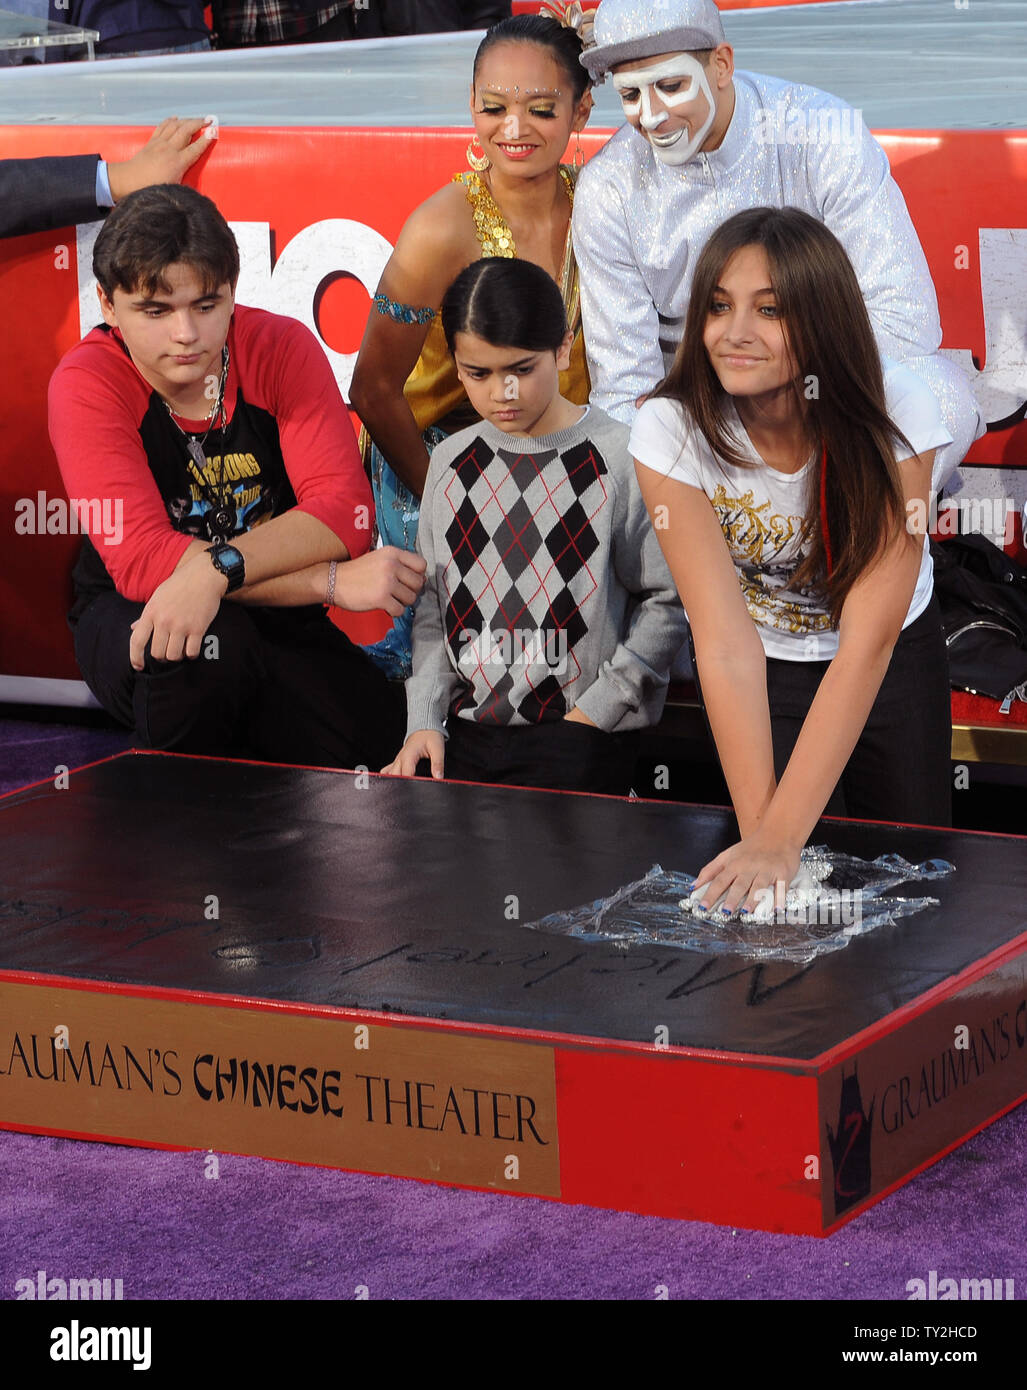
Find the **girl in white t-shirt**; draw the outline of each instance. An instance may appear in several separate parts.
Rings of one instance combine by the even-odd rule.
[[[800,851],[822,813],[940,825],[950,823],[949,748],[951,735],[947,662],[924,527],[934,451],[950,441],[934,397],[909,369],[880,359],[858,282],[841,244],[823,224],[797,209],[755,208],[734,216],[715,232],[698,261],[683,339],[668,377],[639,410],[630,439],[641,489],[691,625],[702,695],[742,839],[702,868],[696,883],[708,904],[750,911],[772,886],[779,902],[798,868]]]

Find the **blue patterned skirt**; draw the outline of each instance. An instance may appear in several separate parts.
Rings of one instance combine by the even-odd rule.
[[[420,501],[398,477],[373,441],[369,441],[369,463],[378,534],[381,545],[390,545],[413,552],[416,548]],[[405,680],[411,675],[411,635],[414,608],[412,604],[396,619],[390,632],[378,642],[362,649],[390,679]],[[421,435],[429,454],[448,434],[437,426],[431,426]]]

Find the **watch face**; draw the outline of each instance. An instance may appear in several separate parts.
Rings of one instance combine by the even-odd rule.
[[[217,570],[225,576],[229,582],[228,592],[233,592],[245,582],[245,567],[243,555],[235,547],[216,542],[209,552],[212,562]]]
[[[228,570],[233,570],[240,566],[244,563],[243,556],[237,549],[230,545],[222,545],[219,551],[219,558],[224,568]]]

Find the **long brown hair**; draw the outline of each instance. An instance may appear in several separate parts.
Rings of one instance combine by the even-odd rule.
[[[688,412],[716,455],[737,468],[758,467],[742,454],[725,418],[726,395],[702,341],[708,315],[726,263],[737,251],[756,244],[764,249],[784,331],[797,370],[793,384],[809,447],[818,462],[812,467],[802,541],[807,554],[791,581],[792,586],[813,585],[823,590],[835,624],[850,588],[905,522],[903,491],[895,459],[916,452],[888,418],[880,357],[857,277],[841,243],[822,223],[797,208],[745,210],[724,222],[712,236],[697,261],[683,336],[673,366],[653,395],[674,399]],[[821,477],[823,449],[827,460]],[[898,443],[907,452],[896,455]]]

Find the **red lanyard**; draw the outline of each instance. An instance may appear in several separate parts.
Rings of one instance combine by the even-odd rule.
[[[822,451],[820,478],[820,513],[822,532],[826,558],[827,574],[831,575],[833,568],[833,564],[830,541],[827,511],[826,483],[827,463],[827,451],[825,442]]]

